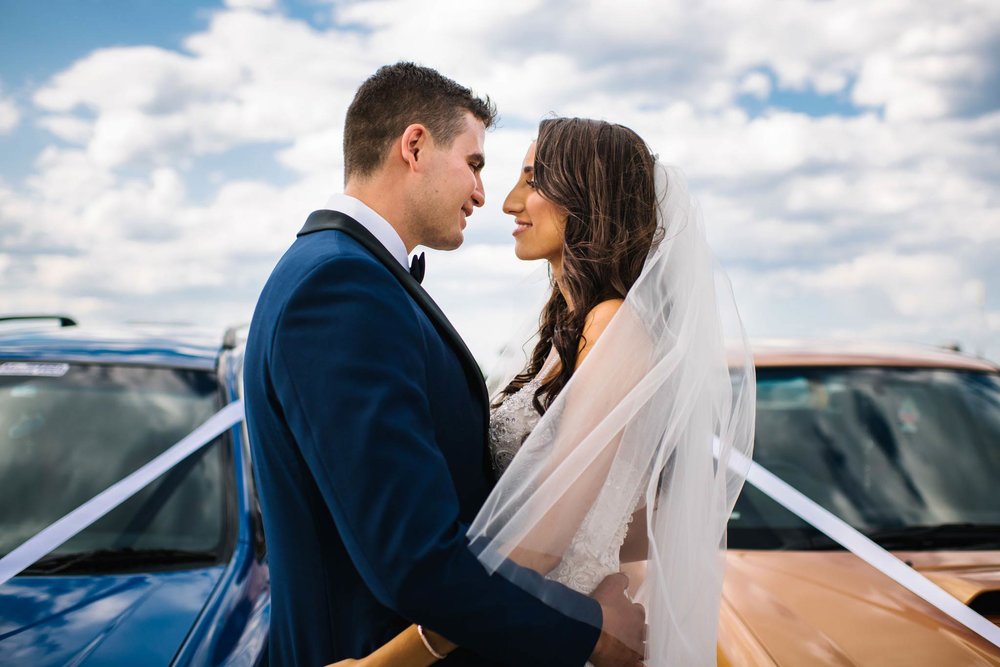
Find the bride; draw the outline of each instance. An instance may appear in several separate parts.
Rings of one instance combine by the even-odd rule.
[[[498,483],[468,532],[471,547],[488,570],[509,578],[567,614],[573,615],[522,569],[505,567],[511,561],[588,594],[608,575],[627,568],[632,576],[629,589],[647,611],[646,665],[714,665],[726,522],[742,484],[753,441],[754,377],[749,351],[727,281],[712,259],[701,222],[679,173],[660,164],[639,135],[624,126],[588,119],[560,118],[543,121],[503,209],[514,218],[515,253],[521,260],[547,260],[553,285],[532,346],[513,345],[508,352],[531,348],[527,358],[513,354],[514,373],[496,381],[490,431],[491,454]],[[413,667],[429,665],[446,656],[455,646],[431,629],[412,626],[367,657],[336,664],[366,667]]]

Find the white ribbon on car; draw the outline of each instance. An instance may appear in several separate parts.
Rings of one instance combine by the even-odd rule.
[[[48,526],[0,559],[0,586],[120,505],[157,478],[212,441],[224,432],[244,419],[243,401],[239,400],[227,405],[182,439],[149,462]]]
[[[775,475],[758,464],[747,459],[737,452],[732,452],[729,465],[748,470],[746,481],[806,522],[893,580],[994,645],[1000,648],[1000,628],[953,596],[841,519],[806,496]]]

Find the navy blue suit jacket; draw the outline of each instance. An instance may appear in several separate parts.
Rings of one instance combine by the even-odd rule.
[[[268,547],[272,592],[270,653],[271,665],[318,665],[371,652],[412,622],[422,623],[461,645],[442,665],[583,665],[594,647],[601,622],[600,606],[580,595],[578,621],[564,616],[499,575],[489,575],[468,548],[464,532],[492,488],[486,441],[488,411],[481,374],[461,340],[419,286],[359,223],[340,213],[319,210],[279,262],[261,293],[252,321],[245,358],[245,398],[249,433]],[[316,220],[333,221],[346,230],[315,228]]]

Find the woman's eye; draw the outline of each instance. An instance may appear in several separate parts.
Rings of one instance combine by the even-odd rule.
[[[533,189],[536,187],[536,181],[533,179],[528,179],[525,181],[528,186]]]

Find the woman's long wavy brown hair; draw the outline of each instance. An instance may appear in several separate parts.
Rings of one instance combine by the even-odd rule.
[[[654,182],[655,158],[644,141],[630,128],[597,120],[574,118],[555,118],[541,121],[537,138],[533,178],[537,192],[566,211],[562,264],[562,273],[540,315],[539,338],[527,367],[508,384],[496,401],[498,405],[539,373],[552,346],[556,349],[561,363],[560,372],[544,381],[534,397],[534,407],[543,414],[572,377],[580,350],[586,317],[597,304],[612,299],[623,299],[640,274],[653,243],[657,241],[657,200]],[[564,297],[560,286],[568,294],[572,310]]]

